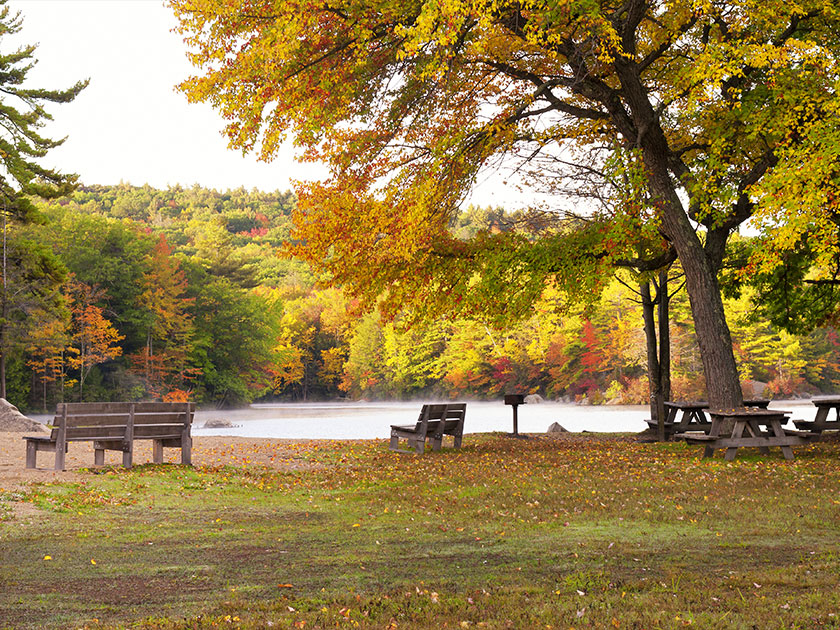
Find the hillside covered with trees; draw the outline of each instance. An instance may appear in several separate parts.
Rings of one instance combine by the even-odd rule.
[[[8,398],[29,409],[47,409],[61,400],[189,399],[212,405],[238,405],[257,400],[296,399],[494,398],[511,391],[539,393],[546,397],[639,403],[648,402],[642,310],[632,282],[613,280],[599,300],[587,307],[567,307],[560,291],[546,291],[528,319],[502,329],[481,321],[444,319],[423,326],[399,315],[392,322],[360,309],[358,304],[316,278],[304,263],[278,253],[289,236],[293,194],[235,190],[223,193],[198,187],[165,189],[121,185],[82,187],[70,196],[36,204],[42,220],[10,227],[7,254],[9,334],[6,343]],[[751,288],[726,302],[742,379],[769,383],[767,393],[832,392],[840,390],[840,337],[833,328],[819,328],[801,336],[775,330],[756,314]],[[674,397],[703,395],[702,369],[684,291],[677,291],[671,305],[671,336]],[[470,207],[450,227],[464,240],[481,230],[504,231],[512,219],[502,211]]]

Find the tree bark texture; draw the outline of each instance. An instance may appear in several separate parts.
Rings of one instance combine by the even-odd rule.
[[[668,284],[668,269],[659,272],[658,296],[659,352],[660,377],[663,402],[671,400],[671,370],[670,327],[669,311],[670,299]]]
[[[615,67],[621,83],[620,91],[628,111],[616,101],[609,105],[612,117],[624,134],[628,145],[640,150],[648,178],[648,190],[652,201],[658,207],[661,220],[661,230],[676,251],[684,269],[688,293],[703,366],[709,403],[712,408],[726,409],[742,406],[742,393],[728,326],[725,317],[722,299],[716,275],[718,266],[708,256],[677,192],[677,183],[671,170],[678,159],[672,155],[666,136],[645,85],[641,79],[639,67],[632,61],[617,57]]]
[[[742,406],[743,402],[739,377],[732,347],[731,335],[726,321],[721,294],[716,275],[695,232],[682,209],[666,208],[663,214],[663,228],[678,252],[686,277],[686,285],[692,312],[698,344],[703,365],[709,404],[712,409],[729,409]]]
[[[649,385],[651,418],[657,422],[657,439],[665,442],[664,411],[664,401],[662,383],[662,372],[657,349],[656,326],[654,318],[654,303],[651,297],[649,282],[643,282],[640,286],[646,342],[647,368]]]

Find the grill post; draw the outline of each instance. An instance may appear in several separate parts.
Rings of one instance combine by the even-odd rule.
[[[524,403],[524,395],[520,394],[506,394],[504,397],[504,404],[512,406],[513,410],[513,435],[518,437],[518,406]]]

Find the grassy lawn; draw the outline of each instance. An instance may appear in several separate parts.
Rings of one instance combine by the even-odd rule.
[[[310,470],[282,473],[250,464],[193,469],[170,465],[90,471],[82,483],[37,485],[22,493],[0,495],[0,628],[558,628],[676,628],[840,628],[840,442],[827,442],[797,449],[794,462],[742,449],[736,462],[698,459],[702,447],[679,444],[641,444],[620,436],[577,435],[516,440],[499,435],[470,436],[461,450],[415,456],[391,454],[384,442],[302,444],[300,454],[313,464]]]

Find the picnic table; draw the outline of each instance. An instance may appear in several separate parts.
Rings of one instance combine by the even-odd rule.
[[[795,426],[799,429],[817,433],[827,430],[840,430],[840,396],[825,396],[812,399],[813,404],[818,408],[814,421],[798,420],[794,420]],[[832,409],[836,412],[833,420],[828,419],[829,414]]]
[[[707,434],[711,429],[712,422],[705,413],[709,406],[708,401],[666,401],[664,404],[666,412],[664,427],[666,439],[677,434],[692,431],[702,431]],[[769,404],[770,399],[751,399],[744,401],[746,407],[756,407],[766,409]],[[649,427],[653,430],[659,429],[655,420],[647,420]],[[682,413],[678,421],[677,416],[681,411]]]
[[[708,410],[712,419],[709,434],[697,433],[683,433],[676,436],[691,444],[705,444],[703,457],[713,457],[715,449],[726,449],[725,459],[731,462],[735,457],[739,447],[758,447],[762,453],[769,453],[769,446],[780,446],[785,459],[792,460],[794,456],[791,446],[807,444],[817,433],[806,431],[786,430],[781,427],[788,421],[788,411],[772,410],[753,407],[742,407],[737,409],[723,410]],[[731,423],[733,427],[730,434],[724,434],[725,429]]]

